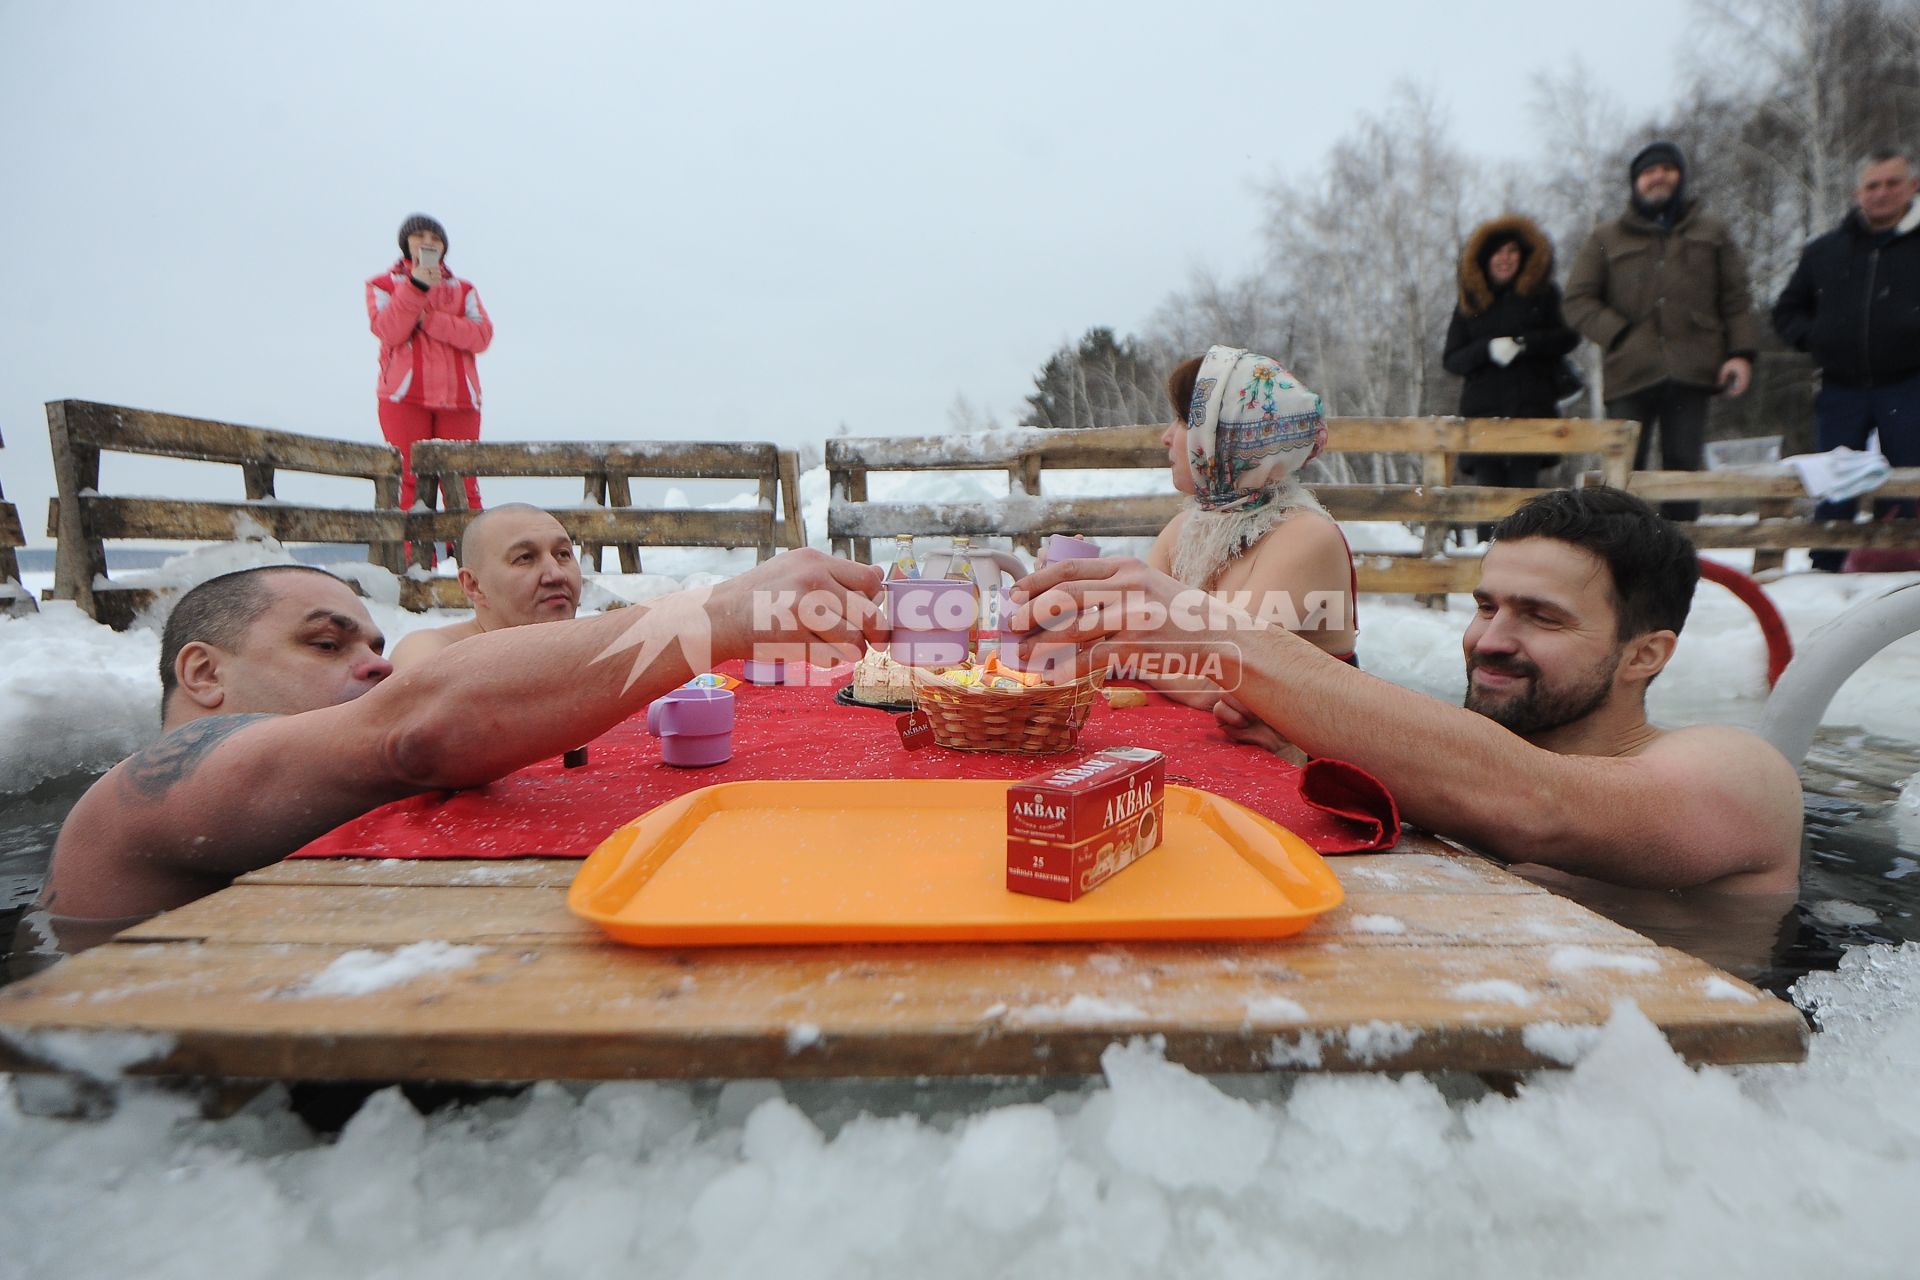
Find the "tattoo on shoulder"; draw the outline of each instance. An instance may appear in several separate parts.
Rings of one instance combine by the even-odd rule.
[[[143,794],[156,798],[163,795],[174,785],[191,775],[208,752],[235,732],[249,725],[272,717],[265,712],[201,718],[167,734],[125,761],[126,779]]]

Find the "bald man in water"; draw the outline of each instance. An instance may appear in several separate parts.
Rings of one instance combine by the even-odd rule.
[[[475,612],[472,620],[409,633],[396,646],[390,658],[395,671],[407,670],[454,643],[488,632],[534,623],[573,619],[577,610],[582,584],[581,571],[570,535],[549,513],[528,504],[512,503],[489,508],[470,521],[459,547],[459,582]]]

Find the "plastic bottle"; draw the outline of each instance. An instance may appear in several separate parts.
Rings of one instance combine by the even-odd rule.
[[[896,535],[895,558],[886,575],[887,579],[918,579],[923,575],[912,548],[912,535],[908,534]]]

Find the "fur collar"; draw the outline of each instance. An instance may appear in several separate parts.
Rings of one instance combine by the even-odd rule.
[[[1518,238],[1525,247],[1525,259],[1513,286],[1514,292],[1522,297],[1531,296],[1544,283],[1552,279],[1553,251],[1549,237],[1530,219],[1516,214],[1484,222],[1473,231],[1462,253],[1459,269],[1459,305],[1463,314],[1471,317],[1484,313],[1494,302],[1494,290],[1486,275],[1482,261],[1486,248],[1494,239],[1510,235]]]

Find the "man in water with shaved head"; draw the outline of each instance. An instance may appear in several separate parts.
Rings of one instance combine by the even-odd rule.
[[[572,619],[576,615],[583,577],[570,535],[549,513],[528,504],[509,503],[487,509],[469,522],[459,545],[459,581],[475,612],[472,620],[409,633],[396,646],[391,658],[395,670],[406,670],[452,644],[491,631],[534,623]]]

